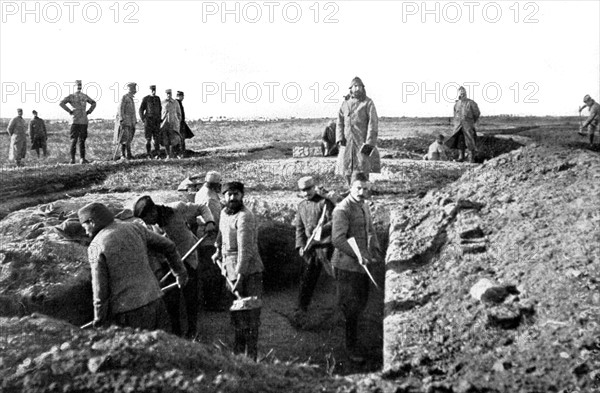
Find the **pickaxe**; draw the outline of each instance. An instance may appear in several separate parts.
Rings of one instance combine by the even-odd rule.
[[[360,265],[366,272],[370,279],[377,289],[381,290],[381,287],[377,284],[372,275],[368,269],[368,267],[363,262],[364,260],[361,253],[356,241],[354,237],[347,239],[348,242],[350,246],[353,250],[357,257]]]

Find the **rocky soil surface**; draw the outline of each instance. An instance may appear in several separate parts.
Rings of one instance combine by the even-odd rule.
[[[386,287],[384,333],[384,378],[396,385],[395,392],[594,392],[600,392],[600,159],[595,152],[551,146],[532,145],[492,160],[465,173],[457,182],[427,194],[422,200],[394,212],[386,265]]]

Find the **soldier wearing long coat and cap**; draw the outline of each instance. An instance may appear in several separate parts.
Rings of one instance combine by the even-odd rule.
[[[339,151],[337,163],[337,174],[344,176],[349,185],[352,172],[357,171],[365,173],[377,173],[381,172],[380,156],[377,148],[378,128],[378,117],[374,103],[366,94],[363,82],[358,76],[351,80],[350,93],[342,104],[338,115],[336,131],[336,142],[339,147]]]
[[[176,100],[172,98],[172,90],[167,88],[166,92],[167,98],[162,102],[161,127],[161,144],[166,147],[167,158],[173,158],[173,153],[172,148],[181,144],[182,137],[180,133],[181,111],[179,104]]]
[[[585,135],[583,133],[586,128],[588,133],[590,147],[593,147],[594,135],[598,129],[600,122],[600,105],[588,95],[585,95],[583,100],[585,105],[580,108],[579,111],[580,113],[585,107],[589,107],[589,113],[588,117],[581,125],[579,134]]]
[[[476,144],[476,133],[475,124],[478,120],[480,116],[480,111],[476,102],[467,97],[466,89],[462,85],[459,89],[459,97],[454,106],[454,127],[453,134],[445,143],[447,147],[454,149],[458,149],[459,153],[458,161],[463,161],[466,159],[465,154],[465,148],[470,152],[468,158],[470,162],[475,162]]]
[[[150,231],[141,224],[115,221],[113,215],[105,205],[95,202],[85,206],[78,211],[79,221],[88,235],[93,239],[88,248],[88,256],[91,269],[94,315],[93,326],[99,326],[114,323],[118,325],[151,330],[158,329],[170,330],[168,315],[162,298],[163,294],[151,268],[148,258],[148,248],[160,253],[167,257],[167,263],[172,270],[180,287],[185,286],[188,276],[175,244],[171,240]]]
[[[23,110],[19,108],[17,111],[17,116],[12,119],[9,123],[7,130],[10,137],[9,160],[14,160],[19,167],[21,165],[21,161],[26,155],[26,144],[27,128],[24,120],[22,116],[23,114]]]
[[[161,100],[156,94],[156,85],[150,85],[151,94],[144,97],[141,104],[140,103],[139,113],[141,121],[144,122],[144,131],[146,142],[146,151],[149,158],[151,156],[152,140],[154,143],[154,154],[157,159],[159,155],[161,115],[162,109]]]
[[[114,138],[114,142],[121,145],[122,158],[130,159],[133,158],[131,151],[131,145],[135,132],[135,128],[137,121],[135,106],[134,101],[134,96],[137,91],[135,83],[129,83],[128,85],[129,92],[122,96],[118,109],[115,122]]]
[[[47,133],[46,126],[44,120],[38,117],[38,113],[36,110],[32,110],[33,117],[29,124],[29,132],[32,144],[31,150],[35,150],[39,159],[40,156],[40,149],[42,149],[44,157],[48,156],[47,147]]]

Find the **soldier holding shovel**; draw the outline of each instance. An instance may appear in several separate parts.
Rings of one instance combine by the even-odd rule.
[[[581,116],[581,111],[586,107],[590,108],[589,109],[589,115],[587,119],[580,126],[579,134],[584,136],[586,127],[588,131],[589,141],[590,147],[593,147],[594,135],[598,128],[599,123],[600,119],[600,105],[592,99],[589,95],[585,95],[583,101],[586,104],[578,109]]]
[[[221,260],[225,277],[232,283],[232,293],[238,292],[239,297],[256,297],[259,301],[263,292],[262,274],[264,267],[258,251],[257,230],[254,214],[243,204],[244,186],[241,182],[230,182],[223,185],[223,192],[226,204],[221,214],[219,226],[219,233],[215,246],[217,250],[212,259],[217,263]],[[256,361],[258,352],[257,348],[260,322],[261,307],[253,307],[249,309],[231,309],[231,319],[234,330],[234,354],[245,353]]]
[[[314,180],[310,175],[298,180],[298,187],[304,200],[299,203],[295,221],[296,227],[296,249],[305,262],[302,271],[298,301],[298,311],[306,313],[323,266],[330,275],[333,275],[332,268],[329,262],[333,253],[333,246],[331,242],[331,232],[332,224],[331,219],[334,206],[332,202],[317,193]]]

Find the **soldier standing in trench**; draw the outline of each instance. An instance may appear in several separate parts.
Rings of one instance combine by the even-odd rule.
[[[92,241],[88,248],[88,257],[91,268],[94,314],[93,326],[97,327],[112,323],[122,326],[152,330],[159,329],[170,331],[170,323],[159,285],[151,269],[148,257],[148,248],[165,255],[169,266],[173,271],[179,287],[184,287],[188,279],[186,270],[175,245],[172,241],[151,231],[136,223],[116,222],[113,215],[107,207],[100,203],[91,203],[78,210],[78,216],[81,224]]]
[[[184,255],[194,246],[198,239],[194,235],[190,227],[200,225],[205,226],[208,233],[216,231],[214,219],[208,207],[191,203],[176,202],[165,205],[156,205],[150,196],[143,196],[136,201],[133,209],[135,217],[140,217],[148,226],[157,224],[176,245],[179,253]],[[193,252],[186,259],[184,263],[189,279],[187,284],[182,289],[188,324],[188,328],[185,336],[192,339],[196,337],[199,305],[199,291],[198,262],[197,253]],[[167,299],[167,305],[173,327],[173,333],[180,336],[184,333],[180,323],[180,315],[179,311],[180,299],[179,295],[170,295]]]
[[[305,262],[302,269],[298,299],[298,310],[302,313],[306,312],[311,301],[322,267],[331,273],[330,260],[334,250],[331,241],[331,232],[332,224],[331,219],[334,206],[332,202],[317,193],[314,180],[310,175],[298,180],[298,187],[304,200],[299,203],[295,220],[296,230],[296,249]],[[315,239],[316,231],[320,231],[319,240]]]
[[[223,190],[226,204],[221,214],[218,237],[215,245],[217,250],[213,257],[215,261],[223,261],[224,273],[230,281],[235,282],[232,292],[238,292],[241,297],[257,296],[260,300],[263,291],[262,274],[264,267],[258,251],[257,232],[256,222],[253,213],[245,207],[243,202],[244,192],[244,184],[239,182],[231,182],[224,185]],[[248,357],[257,360],[258,348],[257,348],[259,332],[261,307],[247,310],[231,311],[231,319],[234,330],[234,354],[246,353]]]
[[[368,300],[370,280],[365,270],[366,266],[374,262],[380,252],[380,248],[373,224],[369,208],[365,201],[368,195],[369,183],[366,174],[358,172],[352,174],[350,194],[339,203],[333,211],[332,241],[335,248],[332,261],[338,286],[337,291],[338,303],[345,317],[345,340],[346,348],[350,360],[360,362],[364,360],[358,349],[358,318],[366,306]],[[347,240],[354,237],[363,259],[359,260]]]

